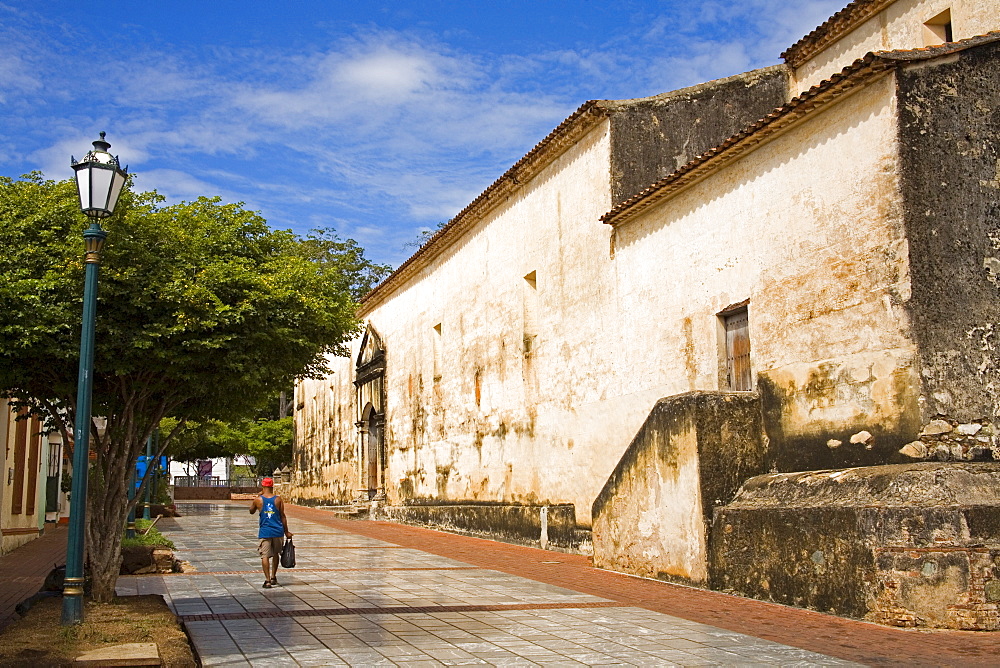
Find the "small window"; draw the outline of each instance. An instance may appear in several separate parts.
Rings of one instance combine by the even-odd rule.
[[[751,368],[748,309],[744,307],[738,310],[723,313],[721,316],[724,322],[725,334],[726,368],[728,389],[732,391],[751,391],[753,387]]]
[[[923,32],[924,46],[929,46],[938,45],[953,41],[952,24],[950,9],[946,9],[923,24]]]
[[[432,377],[435,383],[439,382],[442,377],[443,356],[442,349],[442,336],[443,328],[441,322],[433,326],[433,369]]]
[[[523,353],[525,357],[531,356],[536,348],[536,341],[538,333],[537,318],[538,303],[537,284],[537,273],[533,271],[524,276],[523,301]]]

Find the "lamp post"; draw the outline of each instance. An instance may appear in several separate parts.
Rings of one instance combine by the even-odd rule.
[[[73,472],[71,491],[71,508],[63,596],[62,625],[81,624],[84,614],[84,561],[91,416],[91,400],[93,380],[94,338],[99,266],[104,241],[107,235],[98,221],[113,214],[120,193],[127,179],[127,169],[120,168],[119,159],[107,152],[111,145],[105,139],[105,133],[101,131],[99,140],[93,142],[94,149],[78,162],[71,158],[79,194],[82,213],[91,218],[91,224],[83,233],[85,245],[85,280],[77,397],[74,433]]]

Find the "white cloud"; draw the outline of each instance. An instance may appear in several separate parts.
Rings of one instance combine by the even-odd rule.
[[[7,103],[12,94],[22,94],[38,90],[42,87],[42,83],[37,77],[30,74],[31,69],[20,55],[0,53],[0,79],[3,83],[0,87],[0,104]]]
[[[226,201],[236,201],[244,199],[230,192],[220,191],[218,183],[205,181],[189,173],[173,169],[153,169],[146,171],[141,171],[136,174],[136,187],[142,190],[155,190],[165,197],[169,202],[192,201],[201,196],[210,195],[218,195]]]

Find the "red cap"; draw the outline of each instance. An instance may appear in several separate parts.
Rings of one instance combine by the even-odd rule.
[[[262,483],[261,483],[263,487],[274,487],[273,478],[269,477],[267,477],[262,479]]]

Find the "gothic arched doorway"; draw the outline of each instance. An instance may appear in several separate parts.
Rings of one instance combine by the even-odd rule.
[[[357,424],[359,437],[358,444],[358,480],[360,500],[385,499],[385,445],[384,441],[385,425],[385,402],[384,398],[385,352],[381,339],[370,325],[364,336],[356,364],[354,385],[357,393],[357,404],[360,408]]]

